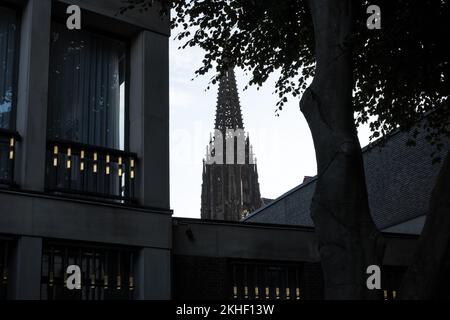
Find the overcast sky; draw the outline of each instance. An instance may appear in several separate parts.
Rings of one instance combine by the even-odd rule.
[[[196,69],[200,66],[203,56],[202,50],[198,48],[190,48],[178,51],[179,43],[172,37],[170,44],[170,99],[171,187],[171,204],[175,216],[200,218],[202,172],[202,160],[205,156],[210,134],[213,130],[217,97],[217,85],[206,91],[212,74],[196,78],[192,81]],[[276,77],[272,77],[259,91],[254,87],[242,91],[249,79],[241,70],[235,70],[237,79],[245,129],[249,134],[257,160],[260,186],[262,197],[274,199],[300,184],[305,176],[311,176],[316,174],[315,154],[311,136],[307,123],[299,109],[298,100],[293,100],[284,108],[279,117],[275,116],[277,97],[273,94]],[[368,130],[361,130],[360,137],[363,147],[368,141]]]

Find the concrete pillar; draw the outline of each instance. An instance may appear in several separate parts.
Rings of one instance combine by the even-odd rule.
[[[42,238],[20,237],[17,242],[17,245],[13,253],[10,265],[11,275],[11,280],[9,288],[9,298],[12,300],[40,300],[41,282],[41,271],[42,249]]]
[[[134,40],[131,47],[130,98],[130,149],[138,154],[139,159],[137,177],[137,196],[141,205],[164,209],[170,209],[169,184],[169,50],[168,37],[148,31],[142,31]]]
[[[169,50],[168,37],[148,31],[142,31],[134,40],[131,47],[130,68],[130,150],[137,153],[139,158],[137,177],[137,195],[141,205],[164,209],[170,209],[169,170]],[[142,300],[163,300],[171,298],[171,252],[167,249],[145,248],[140,250],[136,265],[136,286],[135,299]]]
[[[145,248],[140,250],[136,265],[136,281],[137,285],[135,295],[135,300],[167,300],[171,299],[171,254],[169,250],[149,248]]]
[[[17,121],[17,130],[24,140],[19,145],[16,171],[17,183],[24,189],[43,192],[45,184],[45,157],[46,147],[47,113],[49,60],[51,13],[51,0],[28,0],[24,9],[22,18],[18,84]]]

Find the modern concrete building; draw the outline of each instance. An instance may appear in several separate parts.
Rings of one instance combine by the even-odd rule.
[[[295,299],[322,298],[321,272],[313,228],[282,225],[276,220],[272,224],[228,222],[172,218],[169,190],[169,28],[167,17],[161,19],[158,8],[144,15],[133,11],[117,14],[122,4],[121,0],[0,0],[0,299],[73,299],[94,300],[117,299]],[[386,272],[395,274],[383,284],[387,296],[394,297],[398,279],[396,272],[409,263],[416,238],[399,234],[387,234]],[[73,4],[82,7],[82,30],[67,30],[67,6]],[[75,264],[81,268],[81,290],[68,290],[66,268]]]
[[[117,15],[122,4],[120,0],[79,0],[63,1],[41,0],[0,1],[0,60],[0,108],[1,139],[0,242],[3,299],[50,299],[72,294],[64,292],[64,268],[70,264],[79,264],[83,270],[84,289],[73,294],[75,298],[92,299],[112,298],[167,299],[171,297],[171,261],[172,225],[169,192],[169,66],[168,54],[169,28],[167,17],[161,20],[158,9],[145,16],[135,11]],[[66,27],[66,9],[71,3],[82,7],[82,29],[70,31]]]

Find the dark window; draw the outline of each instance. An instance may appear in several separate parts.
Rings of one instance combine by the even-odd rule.
[[[401,281],[406,271],[406,267],[396,266],[382,266],[382,283],[383,295],[385,300],[393,300],[397,299],[400,286],[401,286]]]
[[[9,185],[13,183],[13,171],[14,149],[16,141],[16,136],[13,131],[15,127],[15,116],[14,116],[16,96],[16,70],[18,54],[18,23],[17,14],[14,10],[0,6],[0,184],[7,184]]]
[[[273,262],[269,263],[259,262],[243,262],[233,262],[231,265],[232,270],[231,279],[232,279],[231,298],[241,300],[298,300],[302,298],[301,276],[303,267],[302,264],[288,263],[279,263]]]
[[[0,128],[5,129],[14,129],[14,119],[13,115],[15,100],[15,83],[17,51],[17,37],[18,31],[17,15],[15,11],[0,6]]]
[[[63,243],[45,242],[43,250],[42,263],[41,300],[132,300],[135,288],[134,267],[135,252],[134,249],[106,247],[91,245],[86,246],[74,243]],[[81,289],[68,290],[67,285],[67,268],[72,265],[79,266],[81,270]]]
[[[126,46],[124,42],[86,31],[70,31],[63,25],[54,22],[52,30],[49,95],[49,136],[53,139],[60,139],[119,150],[124,150],[126,145],[125,135],[126,99],[125,101],[126,83],[125,71],[126,63]]]
[[[134,197],[134,187],[136,155],[124,151],[127,147],[126,121],[127,115],[126,101],[127,83],[126,79],[127,53],[127,46],[125,42],[85,30],[69,31],[65,25],[53,23],[52,27],[50,64],[48,133],[47,190],[54,192],[61,192],[67,194],[122,201],[132,201]]]

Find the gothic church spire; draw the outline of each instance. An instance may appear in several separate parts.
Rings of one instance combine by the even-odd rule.
[[[233,69],[228,70],[223,77],[220,79],[215,121],[215,129],[223,131],[227,129],[244,129],[243,121],[239,97],[237,89],[236,77]]]
[[[201,219],[224,220],[239,221],[253,211],[259,208],[262,204],[258,179],[257,167],[253,160],[253,152],[249,137],[245,137],[243,120],[234,71],[230,69],[220,80],[215,123],[215,129],[227,135],[210,137],[206,158],[203,162],[201,208]],[[216,156],[216,139],[221,139],[223,143],[219,144],[223,150],[223,163],[211,162],[212,158]],[[227,147],[230,142],[234,147],[234,161],[229,161],[227,155],[229,151]],[[240,152],[245,152],[243,159],[236,154]],[[229,136],[229,129],[234,132],[234,136]],[[238,158],[245,162],[236,161]]]

